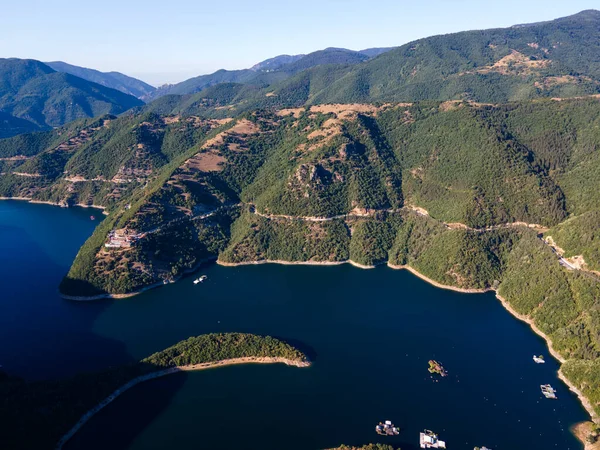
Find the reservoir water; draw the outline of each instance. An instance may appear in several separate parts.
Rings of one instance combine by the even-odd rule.
[[[6,371],[32,379],[66,376],[142,358],[188,337],[210,332],[238,331],[272,335],[297,345],[314,359],[313,367],[300,369],[280,365],[238,366],[176,375],[138,385],[102,411],[84,427],[65,448],[72,449],[320,449],[345,444],[388,443],[404,450],[418,448],[418,433],[427,427],[439,433],[452,450],[484,445],[495,450],[546,449],[582,449],[568,427],[588,417],[578,401],[556,377],[558,365],[549,355],[545,343],[524,324],[513,318],[491,294],[466,295],[435,288],[407,272],[385,268],[364,271],[347,265],[326,267],[262,265],[228,268],[208,264],[198,272],[209,276],[205,283],[193,286],[192,275],[176,283],[124,300],[77,303],[60,300],[55,290],[80,246],[96,224],[89,220],[90,210],[68,209],[14,202],[0,202],[0,269],[3,293],[0,303],[0,362]],[[374,424],[389,418],[403,430],[398,437],[386,438],[375,435]],[[441,361],[450,374],[445,379],[432,378],[427,370],[429,358]],[[559,401],[543,399],[539,386],[547,382],[557,388]],[[547,355],[545,365],[533,364],[533,354]]]

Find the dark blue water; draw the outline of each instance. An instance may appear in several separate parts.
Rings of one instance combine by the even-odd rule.
[[[32,379],[62,376],[85,370],[93,370],[111,362],[119,344],[115,342],[115,349],[110,350],[107,340],[98,336],[91,331],[96,315],[107,306],[101,304],[79,305],[62,300],[59,296],[57,289],[61,279],[67,272],[79,248],[90,235],[103,216],[98,209],[74,208],[65,209],[49,205],[33,204],[17,201],[0,201],[0,365],[11,373]],[[122,352],[122,360],[127,358],[126,352]],[[95,215],[96,221],[89,220],[91,215]]]
[[[211,265],[200,270],[210,277],[203,285],[193,286],[192,278],[125,300],[80,304],[61,301],[55,294],[56,286],[91,226],[87,212],[15,203],[0,203],[0,226],[6,227],[12,216],[20,218],[7,229],[30,238],[31,260],[13,268],[9,254],[2,253],[2,271],[8,268],[15,291],[2,301],[2,313],[12,314],[14,321],[1,318],[3,343],[0,358],[6,368],[28,375],[54,376],[140,358],[190,336],[217,331],[238,331],[273,335],[298,344],[314,358],[314,365],[307,369],[278,366],[240,366],[172,376],[135,387],[96,416],[71,442],[69,449],[232,449],[314,449],[382,441],[408,449],[418,447],[418,432],[426,427],[439,432],[453,450],[485,445],[493,449],[582,449],[569,432],[569,426],[587,418],[581,406],[556,377],[557,363],[550,358],[543,341],[505,311],[493,295],[465,295],[434,288],[406,272],[382,268],[366,271],[347,266],[325,267],[301,267],[268,265],[228,268]],[[73,230],[65,246],[35,244],[40,236],[35,229],[68,224],[82,235],[78,243]],[[375,423],[389,418],[403,429],[398,438],[381,438],[374,433]],[[44,286],[31,284],[32,267],[59,260]],[[427,371],[428,359],[440,359],[451,374],[437,383]],[[538,385],[549,382],[558,389],[559,401],[543,400]],[[538,366],[531,360],[533,354],[547,354],[547,364]],[[22,328],[34,320],[35,330]],[[22,253],[14,245],[9,252]]]

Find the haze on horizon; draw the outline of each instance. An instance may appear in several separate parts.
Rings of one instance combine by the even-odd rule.
[[[509,0],[491,3],[478,0],[432,0],[421,3],[403,0],[382,0],[371,6],[355,0],[309,0],[292,5],[272,0],[259,0],[252,3],[236,0],[224,3],[184,0],[168,3],[155,0],[122,2],[107,0],[101,3],[75,2],[71,0],[42,1],[38,0],[25,0],[5,5],[3,12],[3,25],[0,29],[0,57],[30,58],[45,61],[62,61],[103,71],[118,71],[141,79],[156,86],[176,82],[223,68],[232,70],[250,67],[260,61],[277,55],[307,53],[328,47],[340,47],[358,50],[373,47],[397,46],[426,36],[476,29],[507,27],[515,24],[544,21],[574,14],[586,9],[598,9],[597,0],[574,0],[567,2],[540,0]]]

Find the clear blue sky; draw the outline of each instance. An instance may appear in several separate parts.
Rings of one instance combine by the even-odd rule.
[[[428,36],[465,30],[509,26],[515,24],[547,20],[573,14],[585,9],[600,8],[599,0],[408,0],[357,1],[353,0],[298,0],[291,2],[272,0],[171,0],[96,0],[18,0],[2,5],[0,32],[0,57],[32,58],[47,61],[59,60],[104,71],[116,70],[142,79],[156,85],[165,82],[175,82],[222,68],[235,69],[248,67],[257,62],[276,55],[306,53],[331,46],[355,49],[401,45],[412,40]]]

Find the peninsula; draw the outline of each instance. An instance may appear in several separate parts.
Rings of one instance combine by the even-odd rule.
[[[0,418],[5,426],[5,443],[10,449],[55,448],[60,449],[77,431],[99,411],[124,392],[141,382],[183,371],[203,370],[237,364],[271,364],[280,363],[297,367],[308,367],[310,362],[304,354],[287,343],[272,337],[238,333],[224,333],[203,335],[185,340],[136,363],[96,373],[81,375],[72,380],[48,381],[29,383],[7,377],[0,380],[0,388],[5,404]],[[45,411],[52,411],[50,420]]]

